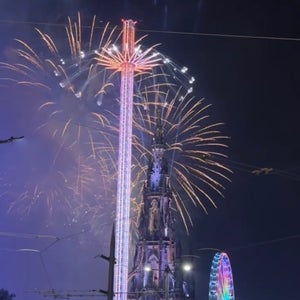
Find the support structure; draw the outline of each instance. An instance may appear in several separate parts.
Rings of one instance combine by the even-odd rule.
[[[116,265],[114,275],[114,287],[116,300],[127,300],[128,272],[129,240],[130,217],[131,185],[131,170],[132,136],[133,108],[133,89],[135,72],[140,73],[151,71],[153,67],[158,66],[161,59],[154,54],[154,46],[142,51],[139,47],[136,51],[135,32],[135,22],[131,20],[123,20],[122,47],[121,51],[114,45],[108,43],[102,50],[97,60],[98,64],[121,74],[120,101],[119,145],[118,166],[118,175],[117,200],[115,229],[116,239],[116,251],[115,249]]]
[[[131,169],[132,137],[133,100],[133,88],[134,72],[135,66],[130,60],[134,52],[135,31],[134,22],[130,19],[123,22],[123,35],[122,52],[124,60],[121,69],[120,109],[119,138],[118,173],[117,205],[116,210],[116,249],[115,253],[116,261],[116,265],[114,279],[115,299],[127,299],[128,273],[128,266],[129,248],[128,250],[130,221]]]

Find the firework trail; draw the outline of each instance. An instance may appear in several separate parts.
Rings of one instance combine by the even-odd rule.
[[[97,34],[98,40],[94,39],[94,33],[95,17],[87,37],[82,38],[81,20],[78,14],[78,19],[73,23],[70,18],[66,29],[68,52],[64,41],[61,47],[47,34],[36,28],[37,38],[32,45],[21,40],[16,40],[18,47],[11,51],[14,63],[1,63],[1,80],[6,86],[13,87],[17,86],[19,91],[18,99],[20,103],[14,107],[23,111],[25,105],[28,118],[26,126],[32,128],[27,136],[31,141],[31,147],[16,157],[12,166],[0,172],[1,194],[10,201],[9,211],[18,213],[23,216],[30,214],[35,207],[40,209],[42,205],[46,206],[49,216],[62,209],[71,221],[81,219],[80,211],[87,215],[92,211],[103,209],[103,199],[110,187],[111,176],[114,160],[110,148],[116,148],[108,141],[109,129],[109,122],[104,113],[105,109],[100,106],[103,96],[108,93],[107,97],[111,97],[113,84],[104,68],[99,69],[94,59],[98,55],[96,51],[110,41],[116,30],[105,28],[101,35]],[[38,154],[36,139],[43,144],[39,147],[43,157]],[[87,50],[86,54],[82,51],[85,44]],[[17,190],[23,190],[20,194],[16,195]],[[14,179],[15,171],[19,176]],[[91,52],[92,46],[96,50]]]

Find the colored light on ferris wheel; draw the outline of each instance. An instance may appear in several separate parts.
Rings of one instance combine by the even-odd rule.
[[[235,300],[234,293],[234,288],[233,279],[230,262],[229,258],[226,253],[222,252],[218,252],[214,256],[211,267],[209,287],[209,300]]]

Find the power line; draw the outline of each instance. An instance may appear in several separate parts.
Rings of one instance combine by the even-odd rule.
[[[73,297],[107,297],[106,295],[101,292],[102,291],[97,289],[87,290],[68,290],[70,291],[64,290],[60,290],[52,289],[52,288],[48,290],[41,290],[35,289],[37,290],[27,291],[30,293],[36,293],[41,295],[44,297],[52,297],[62,299],[69,299]]]
[[[41,234],[30,234],[26,233],[8,232],[2,232],[1,230],[0,235],[0,236],[11,237],[21,238],[32,239],[51,239],[58,240],[62,238],[57,237],[57,236]]]
[[[294,37],[275,36],[259,35],[236,34],[218,33],[199,32],[183,31],[162,30],[146,29],[136,29],[140,32],[151,33],[167,34],[174,35],[196,36],[209,37],[230,38],[239,39],[249,39],[264,40],[283,41],[296,42],[300,42],[300,38]],[[0,23],[12,24],[29,25],[34,25],[60,27],[66,27],[67,24],[58,23],[44,22],[24,21],[8,20],[0,20]],[[94,29],[103,29],[103,26],[95,26]],[[86,26],[82,25],[82,28],[91,28],[91,26]]]
[[[264,167],[256,165],[249,164],[241,162],[234,161],[227,158],[218,158],[218,160],[231,169],[234,169],[243,172],[251,174],[255,176],[263,176],[274,175],[286,178],[287,179],[295,181],[300,181],[300,175],[296,173],[284,170],[277,169],[272,167]]]
[[[267,245],[281,242],[294,239],[298,239],[300,238],[300,234],[295,234],[297,235],[288,236],[274,239],[270,240],[261,241],[261,242],[254,243],[247,245],[234,247],[232,248],[228,248],[228,251],[233,251],[246,249],[250,248],[259,247]]]
[[[42,268],[44,272],[48,285],[51,289],[51,291],[54,291],[53,286],[49,272],[43,256],[47,250],[53,246],[60,241],[69,239],[75,236],[77,236],[86,232],[86,230],[82,230],[78,232],[60,237],[54,236],[53,235],[35,234],[20,233],[12,232],[0,232],[0,236],[7,237],[19,238],[32,239],[47,239],[54,240],[49,244],[41,249],[28,248],[10,249],[0,249],[0,251],[16,252],[17,253],[24,252],[35,253],[39,256]],[[59,297],[68,299],[72,296],[82,297],[85,296],[99,296],[97,295],[84,294],[76,295],[71,295],[69,294],[63,295],[53,292],[54,299]]]
[[[244,34],[235,34],[215,33],[195,32],[179,31],[175,31],[155,30],[137,30],[142,32],[157,33],[171,34],[178,35],[202,36],[211,37],[233,38],[253,39],[268,40],[292,41],[300,41],[300,38],[289,37],[271,36],[248,35]]]
[[[205,250],[212,251],[221,252],[225,252],[236,251],[246,249],[260,247],[268,245],[282,242],[295,239],[299,239],[300,238],[300,234],[296,234],[296,235],[287,236],[279,238],[272,239],[270,240],[266,240],[246,245],[237,246],[233,247],[225,247],[221,249],[219,248],[213,247],[201,248],[195,250],[197,251],[201,251]]]

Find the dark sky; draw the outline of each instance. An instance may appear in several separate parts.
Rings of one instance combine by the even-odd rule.
[[[226,250],[231,260],[237,299],[281,299],[298,300],[300,236],[299,211],[300,180],[299,99],[300,40],[289,40],[283,38],[300,38],[299,1],[161,1],[96,1],[78,0],[10,1],[2,0],[0,4],[0,51],[1,61],[10,58],[9,54],[15,37],[35,43],[32,32],[36,26],[51,34],[60,31],[52,24],[65,24],[67,16],[75,16],[79,10],[84,20],[90,21],[94,14],[98,16],[97,25],[103,25],[108,21],[120,26],[120,19],[126,17],[138,20],[137,35],[150,34],[146,40],[150,44],[161,43],[160,50],[182,65],[186,65],[196,79],[195,95],[199,98],[203,97],[213,105],[211,119],[225,123],[222,132],[230,137],[227,153],[229,159],[225,162],[234,171],[231,184],[226,182],[225,199],[217,199],[218,209],[209,208],[209,215],[204,215],[201,210],[194,214],[194,226],[189,236],[184,239],[184,253],[200,255],[197,261],[197,280],[199,299],[207,299],[209,270],[213,252],[196,250],[200,248],[213,247]],[[106,287],[105,273],[107,269],[105,263],[93,257],[107,251],[111,221],[106,204],[98,212],[107,223],[95,221],[91,227],[96,233],[91,235],[79,221],[66,219],[64,213],[56,213],[49,217],[43,208],[38,205],[30,214],[26,213],[27,202],[7,213],[12,202],[28,189],[40,181],[48,191],[55,186],[48,159],[53,153],[56,146],[45,135],[38,138],[32,134],[36,122],[30,108],[35,97],[27,89],[21,97],[19,92],[2,88],[0,100],[0,139],[22,135],[29,137],[15,143],[0,145],[0,288],[5,288],[17,295],[17,299],[29,300],[43,298],[37,293],[28,293],[29,290],[85,290]],[[210,36],[196,35],[199,33],[223,34],[244,36],[279,37],[283,39]],[[270,174],[255,175],[250,173],[258,167],[274,168]],[[62,167],[72,170],[72,160],[65,154],[61,155]],[[57,236],[60,240],[45,236],[37,238],[25,235],[29,233]],[[32,175],[22,181],[28,169]],[[15,236],[5,236],[4,232],[12,232]],[[92,193],[97,193],[102,187],[98,186]],[[48,174],[43,179],[39,174]]]

